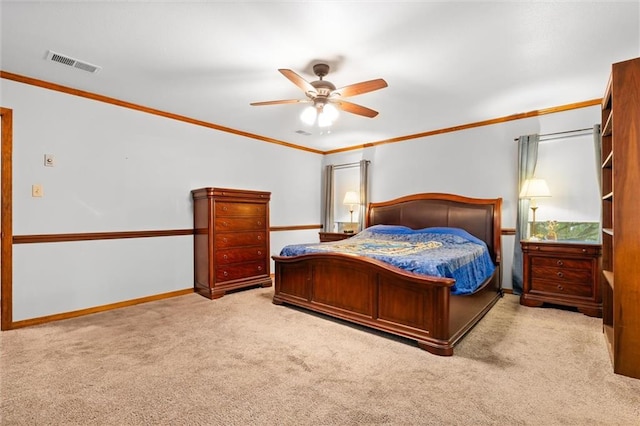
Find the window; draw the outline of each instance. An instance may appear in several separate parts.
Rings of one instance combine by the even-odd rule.
[[[593,137],[592,133],[548,139],[541,137],[538,148],[538,157],[534,177],[545,178],[552,196],[536,200],[539,207],[536,214],[535,234],[542,238],[564,240],[599,241],[600,235],[601,200]]]

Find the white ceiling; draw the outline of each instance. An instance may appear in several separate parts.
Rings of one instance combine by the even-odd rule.
[[[602,97],[612,63],[640,56],[640,2],[520,2],[342,1],[189,1],[119,2],[1,1],[1,70],[51,82],[286,142],[326,151]],[[327,78],[338,87],[382,77],[390,87],[347,99],[380,112],[374,119],[343,113],[328,133],[302,125],[298,117],[304,105],[250,106],[250,102],[304,98],[304,93],[276,70],[290,68],[310,81],[315,80],[310,67],[321,60],[333,66]],[[101,72],[94,74],[44,60],[48,49],[102,67]],[[312,135],[297,134],[300,129]]]

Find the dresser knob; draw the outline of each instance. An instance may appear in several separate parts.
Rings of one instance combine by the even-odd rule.
[[[224,271],[223,274],[226,278],[228,276],[228,272],[226,271]]]
[[[262,269],[262,266],[258,266],[257,270],[258,268],[258,271],[262,271],[263,267]]]
[[[262,253],[259,249],[257,252],[258,255],[262,255]]]
[[[587,249],[583,248],[582,251],[584,253],[588,252],[587,251]]]
[[[564,264],[562,260],[558,260],[557,263],[558,266],[563,266],[563,264]]]
[[[259,221],[256,223],[260,226],[263,224],[261,223],[263,222]]]
[[[257,237],[258,240],[262,240],[262,236],[260,235],[258,236]]]
[[[224,221],[226,222],[222,222],[222,225],[226,227],[228,226],[228,222]]]
[[[223,206],[222,210],[225,211],[229,210],[228,209],[228,207],[227,206]]]
[[[221,240],[225,243],[229,242],[227,241],[229,240],[225,237]]]
[[[565,277],[564,276],[563,272],[557,272],[557,276],[561,278]]]
[[[565,290],[564,289],[562,285],[558,285],[557,288],[561,291]]]
[[[228,255],[224,254],[226,255],[223,255],[223,259],[226,260],[228,260]]]

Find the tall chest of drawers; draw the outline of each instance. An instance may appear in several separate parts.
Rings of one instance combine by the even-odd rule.
[[[194,217],[194,291],[213,300],[224,296],[228,291],[248,287],[259,286],[266,287],[271,286],[269,251],[269,210],[270,192],[208,187],[192,190]]]
[[[527,306],[541,306],[545,303],[574,307],[586,315],[598,317],[602,317],[602,299],[600,286],[601,252],[600,244],[564,242],[539,241],[521,241],[523,256],[523,293],[520,298],[520,304]]]

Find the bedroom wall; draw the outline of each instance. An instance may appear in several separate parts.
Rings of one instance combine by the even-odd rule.
[[[518,195],[517,180],[517,143],[514,139],[521,135],[537,133],[546,134],[590,127],[600,122],[600,107],[595,106],[475,128],[396,143],[382,144],[360,150],[334,154],[325,156],[324,164],[342,164],[366,159],[370,160],[370,201],[383,201],[414,193],[425,192],[443,192],[483,198],[503,197],[502,228],[515,228]],[[515,236],[503,234],[503,288],[512,289],[511,270]],[[564,152],[560,155],[572,155],[567,160],[583,165],[589,172],[594,173],[593,151],[591,146],[579,154]],[[586,184],[598,184],[594,181]]]
[[[23,235],[190,229],[193,225],[190,189],[212,186],[270,191],[272,195],[270,207],[271,227],[320,224],[320,187],[322,155],[301,151],[32,86],[1,79],[2,107],[13,109],[13,235]],[[24,244],[13,244],[13,322],[67,312],[190,288],[193,284],[193,236],[162,237]],[[274,255],[284,245],[317,239],[317,230],[275,232],[271,233],[271,250]],[[36,199],[30,195],[33,184],[42,184],[44,196]],[[44,154],[55,155],[55,167],[44,167]]]

